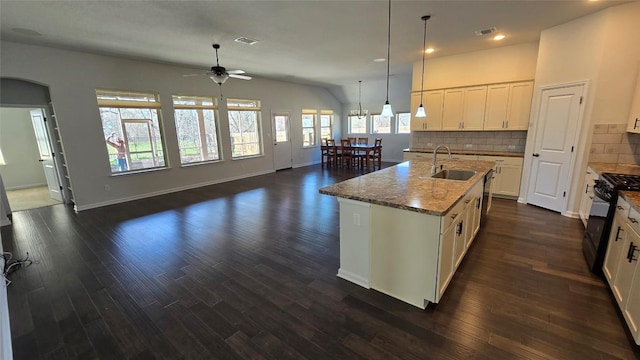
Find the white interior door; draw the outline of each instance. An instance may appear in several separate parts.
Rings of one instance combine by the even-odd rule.
[[[61,188],[54,162],[54,159],[52,155],[50,141],[46,128],[45,119],[41,109],[30,110],[30,114],[35,134],[40,157],[40,162],[42,163],[50,195],[52,199],[62,202]]]
[[[276,170],[291,168],[293,164],[292,155],[292,145],[290,137],[290,118],[289,113],[283,112],[279,112],[277,113],[272,113],[273,127],[273,137],[274,141],[273,145],[274,159],[274,165]]]
[[[567,186],[573,155],[572,149],[577,135],[577,128],[581,114],[580,109],[584,85],[571,86],[546,89],[542,91],[536,129],[527,200],[528,203],[555,211],[562,212],[566,207],[566,196]]]

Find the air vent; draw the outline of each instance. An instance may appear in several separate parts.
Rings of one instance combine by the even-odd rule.
[[[475,31],[475,34],[478,36],[483,36],[488,35],[493,33],[497,30],[496,27],[490,27],[492,28],[483,29]]]
[[[234,40],[234,41],[240,43],[246,44],[248,45],[252,45],[258,42],[258,40],[251,39],[246,37],[239,37]]]

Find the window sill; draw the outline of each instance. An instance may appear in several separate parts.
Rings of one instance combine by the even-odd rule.
[[[224,162],[223,158],[218,160],[214,160],[204,161],[189,163],[181,164],[180,168],[196,167],[196,166],[213,164],[220,163]]]
[[[239,157],[232,158],[232,161],[241,160],[250,159],[255,158],[264,157],[264,154],[259,154],[257,155],[251,155],[247,156]]]
[[[321,146],[317,145],[313,145],[311,146],[303,146],[302,149],[309,149],[318,148]]]
[[[145,169],[138,170],[126,171],[115,173],[111,173],[110,177],[118,177],[122,176],[140,174],[153,172],[169,170],[171,168],[170,167],[166,167],[161,167]]]

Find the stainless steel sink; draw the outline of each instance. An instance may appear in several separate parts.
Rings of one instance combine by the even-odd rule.
[[[437,178],[451,180],[464,181],[468,180],[476,174],[476,171],[467,170],[463,170],[445,169],[433,175],[432,178]]]

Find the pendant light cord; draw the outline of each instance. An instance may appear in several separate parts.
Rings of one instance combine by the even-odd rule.
[[[359,84],[359,105],[358,119],[362,119],[360,118],[364,117],[362,113],[361,98],[361,85],[362,81],[360,79]]]
[[[391,0],[389,0],[388,3],[388,40],[387,67],[387,72],[386,93],[386,101],[388,104],[389,92],[389,88],[390,66],[390,37],[391,15]]]
[[[422,100],[424,88],[424,78],[425,58],[426,44],[427,24],[427,20],[431,17],[429,16],[423,16],[422,18],[424,21],[424,35],[423,39],[422,58],[422,67],[421,88],[421,99],[420,106],[422,106]]]

